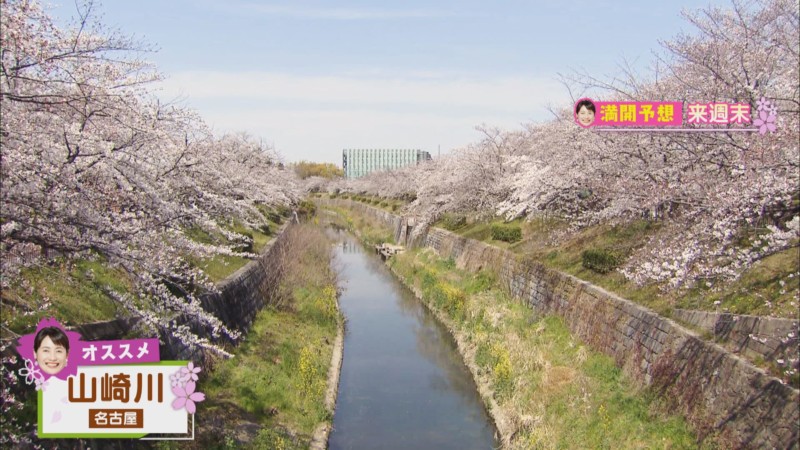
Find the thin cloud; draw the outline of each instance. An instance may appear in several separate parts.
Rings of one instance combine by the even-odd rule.
[[[394,77],[372,76],[367,77],[304,75],[270,72],[185,71],[173,74],[162,85],[165,94],[205,100],[249,101],[310,103],[318,105],[343,106],[366,105],[373,109],[418,109],[423,111],[427,108],[468,110],[490,114],[500,112],[517,115],[539,108],[551,102],[566,101],[566,93],[556,80],[548,78],[510,76],[484,79],[451,77],[437,77],[432,74]]]
[[[554,80],[539,77],[503,76],[491,78],[469,78],[447,73],[429,72],[408,72],[387,76],[321,75],[257,72],[186,71],[174,74],[161,85],[164,98],[181,97],[219,131],[247,130],[271,143],[290,161],[303,159],[334,162],[340,161],[342,148],[419,148],[434,152],[441,146],[443,152],[480,139],[473,127],[483,123],[513,129],[527,122],[551,119],[545,106],[549,104],[571,105],[567,92]]]
[[[239,7],[260,14],[296,18],[296,19],[335,20],[349,21],[360,20],[420,19],[451,17],[454,13],[437,10],[421,9],[410,9],[406,10],[328,7],[311,7],[296,5],[267,5],[256,3],[241,3]]]

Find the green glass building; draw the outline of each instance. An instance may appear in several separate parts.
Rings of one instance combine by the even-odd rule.
[[[415,165],[432,158],[429,152],[416,149],[343,149],[343,155],[342,166],[346,178],[350,179],[364,176],[375,171],[382,171],[395,169],[411,165]]]

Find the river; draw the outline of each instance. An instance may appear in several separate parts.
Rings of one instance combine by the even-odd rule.
[[[416,297],[391,274],[377,255],[366,252],[360,244],[348,235],[341,233],[335,256],[344,290],[339,303],[347,322],[338,397],[329,444],[329,449],[489,449],[499,447],[492,422],[486,412],[470,374],[464,365],[451,336]]]

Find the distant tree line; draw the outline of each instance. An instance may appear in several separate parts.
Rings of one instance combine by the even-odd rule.
[[[343,170],[336,165],[331,163],[319,163],[304,161],[306,160],[291,164],[291,166],[299,178],[304,180],[313,177],[318,177],[328,179],[342,178],[344,174]]]

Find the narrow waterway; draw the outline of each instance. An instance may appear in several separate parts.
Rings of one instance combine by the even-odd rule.
[[[342,240],[336,252],[345,288],[339,302],[346,318],[346,332],[338,398],[329,445],[330,449],[489,449],[500,446],[494,438],[494,428],[483,406],[471,377],[461,358],[451,337],[410,291],[394,278],[377,255],[369,253],[351,237],[341,233]]]

